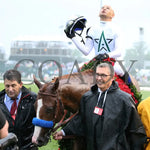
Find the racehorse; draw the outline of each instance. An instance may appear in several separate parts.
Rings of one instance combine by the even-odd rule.
[[[79,108],[80,100],[83,94],[90,89],[91,85],[95,83],[93,76],[93,72],[92,70],[88,70],[80,73],[76,73],[72,74],[69,78],[69,75],[65,75],[60,78],[55,78],[50,82],[43,85],[34,77],[34,81],[37,86],[39,89],[38,95],[35,104],[36,113],[36,117],[42,120],[51,121],[53,121],[53,126],[60,121],[64,114],[64,109],[65,109],[73,113],[77,112]],[[53,131],[52,128],[42,128],[38,126],[35,126],[35,130],[33,135],[32,142],[37,145],[40,146],[46,145],[49,139],[49,137],[52,131]]]
[[[40,123],[35,124],[35,128],[32,140],[33,143],[39,146],[41,146],[46,145],[50,137],[50,134],[55,130],[53,130],[55,125],[60,121],[63,116],[64,118],[64,109],[68,110],[69,111],[74,114],[78,111],[80,103],[80,100],[83,94],[89,90],[91,86],[95,84],[95,74],[93,70],[86,70],[86,71],[74,73],[70,75],[65,75],[61,77],[57,77],[52,80],[52,81],[48,83],[42,84],[34,77],[34,81],[37,86],[39,90],[37,98],[35,105],[36,113],[36,117],[40,120],[38,120]],[[45,122],[46,120],[46,124],[50,124],[51,123],[53,124],[50,128],[42,124],[44,120]],[[80,150],[79,147],[76,149]],[[135,81],[134,82],[137,84]]]

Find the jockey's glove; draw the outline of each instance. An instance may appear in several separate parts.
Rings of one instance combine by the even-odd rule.
[[[73,39],[71,38],[75,37],[75,33],[72,29],[71,34],[69,31],[65,30],[64,31],[65,33],[68,38]]]
[[[109,58],[109,55],[106,53],[102,54],[100,54],[96,56],[96,60],[103,61],[105,59]]]
[[[63,31],[65,32],[67,37],[71,39],[74,37],[75,37],[75,31],[73,29],[69,29],[72,27],[70,26],[69,26]]]

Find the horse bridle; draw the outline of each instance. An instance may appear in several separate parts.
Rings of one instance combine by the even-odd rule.
[[[57,103],[61,101],[59,97],[58,91],[57,90],[55,94],[51,94],[44,92],[40,92],[39,90],[38,94],[40,95],[49,96],[56,97],[56,101],[54,102],[56,102],[54,108],[56,106],[55,112],[55,116],[53,120],[52,120],[54,123],[55,126],[55,121],[57,117],[56,115],[57,113],[57,109],[58,111],[57,107]]]
[[[55,116],[53,120],[52,119],[53,125],[53,127],[49,128],[47,135],[46,133],[46,138],[49,140],[51,140],[50,136],[51,132],[55,132],[58,128],[70,121],[76,114],[77,116],[78,111],[74,114],[72,115],[67,119],[63,121],[63,119],[61,123],[60,121],[54,129],[55,123],[57,121],[55,121],[57,117],[57,113],[58,107],[57,109],[58,105],[57,104],[58,102],[61,103],[61,99],[59,97],[58,90],[55,94],[51,94],[44,92],[40,92],[39,90],[38,95],[43,95],[47,96],[58,97],[56,99],[56,103]],[[71,136],[66,136],[66,138],[74,138],[74,135],[73,137]],[[62,118],[66,116],[66,114],[64,114],[64,116]]]
[[[51,131],[52,132],[56,122],[57,114],[56,116],[57,112],[57,103],[61,100],[58,98],[59,96],[57,90],[55,94],[51,94],[44,92],[40,92],[39,90],[38,95],[40,95],[42,98],[42,95],[47,96],[58,97],[56,98],[55,103],[56,101],[54,108],[56,105],[55,114],[54,112],[55,116],[54,119],[50,121],[46,121],[45,119],[44,122],[49,123],[53,122],[53,126],[47,127],[49,129],[47,135],[46,133],[46,137],[48,140],[52,140],[50,138]],[[34,121],[33,120],[33,124],[41,127],[45,127],[41,125],[41,124]],[[39,123],[41,121],[42,123],[43,120],[41,119],[35,118],[38,119]]]

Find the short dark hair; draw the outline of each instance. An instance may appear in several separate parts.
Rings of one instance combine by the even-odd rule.
[[[111,76],[113,77],[115,75],[114,66],[113,68],[112,64],[104,62],[105,63],[100,63],[99,66],[98,64],[96,68],[101,68],[105,67],[109,68]]]
[[[7,71],[6,71],[4,75],[3,76],[3,80],[5,80],[5,79],[13,81],[14,80],[18,82],[19,83],[21,83],[21,73],[18,71],[14,69],[12,69]]]

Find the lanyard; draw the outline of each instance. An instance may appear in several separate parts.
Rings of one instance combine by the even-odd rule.
[[[104,105],[106,100],[107,92],[109,90],[106,90],[103,101],[102,108],[104,108]],[[100,100],[102,92],[100,92],[97,103],[97,107]]]

